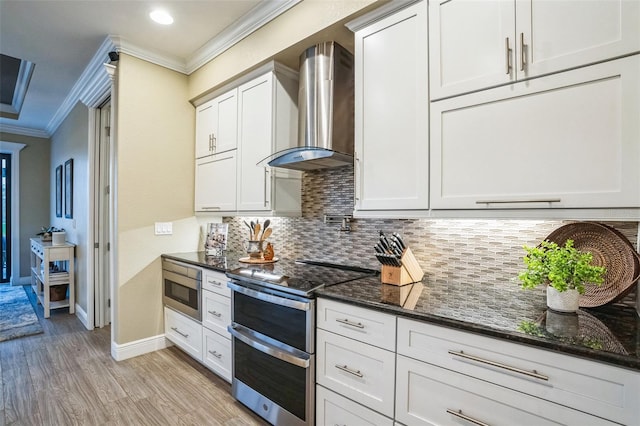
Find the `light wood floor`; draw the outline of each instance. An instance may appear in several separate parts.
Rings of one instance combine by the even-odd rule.
[[[174,347],[118,362],[110,356],[110,328],[87,331],[77,318],[63,309],[52,311],[50,319],[43,319],[42,306],[37,306],[36,311],[45,330],[44,334],[0,342],[0,425],[137,425],[266,425],[262,420],[233,399],[230,394],[230,385]]]

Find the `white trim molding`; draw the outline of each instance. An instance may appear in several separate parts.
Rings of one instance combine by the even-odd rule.
[[[111,355],[116,361],[120,361],[131,358],[148,353],[164,349],[173,345],[170,341],[166,339],[164,334],[154,336],[123,344],[118,344],[112,340],[111,345]]]
[[[9,124],[4,123],[0,123],[0,132],[12,134],[16,135],[20,135],[41,138],[47,139],[50,138],[50,134],[44,130],[28,128],[26,127]]]
[[[87,330],[93,330],[93,325],[89,323],[89,318],[86,311],[82,308],[80,304],[76,303],[75,306],[75,314]]]
[[[0,152],[11,154],[11,194],[12,198],[11,203],[11,247],[11,285],[19,285],[22,281],[22,277],[20,277],[20,266],[21,262],[20,253],[20,204],[19,200],[20,192],[19,178],[20,174],[20,151],[27,146],[25,144],[0,141]]]

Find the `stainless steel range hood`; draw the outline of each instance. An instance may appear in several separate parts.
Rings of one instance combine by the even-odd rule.
[[[308,170],[353,165],[354,141],[354,80],[353,57],[346,49],[334,42],[325,42],[309,48],[300,56],[299,89],[298,106],[299,112],[298,147],[285,150],[274,154],[267,159],[269,166],[298,170]]]

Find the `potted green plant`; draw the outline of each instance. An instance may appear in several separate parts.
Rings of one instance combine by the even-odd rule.
[[[589,283],[600,285],[604,282],[604,277],[606,273],[606,267],[592,265],[593,255],[589,252],[581,252],[574,247],[574,241],[569,239],[561,246],[554,242],[545,240],[537,247],[523,246],[527,254],[523,258],[526,268],[517,275],[523,289],[531,289],[543,284],[547,284],[547,306],[554,311],[565,312],[577,312],[579,305],[579,296],[585,292],[585,285]]]

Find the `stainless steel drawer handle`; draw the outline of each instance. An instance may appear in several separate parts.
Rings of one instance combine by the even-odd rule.
[[[455,356],[471,360],[477,362],[493,366],[499,368],[507,370],[513,372],[521,374],[534,378],[545,381],[549,380],[548,376],[540,374],[535,370],[531,371],[521,369],[503,364],[481,358],[471,355],[466,354],[462,351],[455,351],[449,350],[448,353]]]
[[[509,37],[505,38],[505,57],[506,73],[508,76],[511,72],[511,54],[512,50],[509,46]]]
[[[350,368],[346,365],[342,365],[336,364],[335,367],[336,368],[340,370],[344,371],[357,377],[362,378],[363,376],[363,374],[358,370],[354,370]]]
[[[216,311],[208,311],[208,313],[219,318],[223,315],[222,314]]]
[[[476,201],[476,204],[500,204],[523,203],[557,203],[561,202],[561,199],[524,199],[502,200],[480,200]]]
[[[464,414],[463,414],[461,410],[456,411],[451,409],[447,409],[446,412],[450,414],[466,421],[473,424],[480,426],[490,426],[486,423],[482,422]]]
[[[171,327],[171,331],[172,330],[185,338],[188,338],[189,336],[190,335],[181,332],[176,328],[178,327]]]
[[[365,327],[361,322],[355,323],[346,318],[345,319],[337,318],[335,321],[343,324],[358,328],[362,329]]]
[[[213,280],[209,281],[209,283],[218,287],[222,287],[224,285],[221,282]]]
[[[520,33],[520,71],[524,71],[525,69],[526,63],[525,54],[525,50],[527,46],[524,42],[524,33]]]
[[[215,351],[208,351],[211,355],[219,359],[221,359],[222,355],[223,354],[218,353]]]
[[[222,209],[218,206],[202,206],[203,210],[219,210]]]

